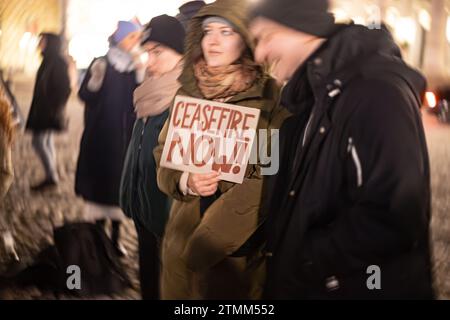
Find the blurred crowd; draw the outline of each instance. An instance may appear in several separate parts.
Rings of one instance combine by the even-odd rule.
[[[138,21],[120,21],[109,39],[110,47],[106,55],[93,59],[78,89],[78,97],[84,104],[84,129],[80,145],[74,190],[85,202],[84,219],[89,228],[69,230],[76,237],[65,237],[65,250],[73,250],[69,241],[76,239],[78,252],[72,263],[90,270],[102,263],[101,275],[82,279],[82,283],[109,291],[122,289],[105,283],[120,266],[116,263],[128,255],[121,242],[121,229],[124,219],[133,219],[138,236],[141,297],[150,300],[231,299],[430,299],[434,297],[430,251],[430,176],[428,155],[420,111],[427,80],[404,62],[399,48],[386,28],[370,29],[359,24],[337,24],[326,0],[266,0],[253,5],[237,0],[218,0],[210,4],[195,0],[184,4],[176,17],[161,15],[142,26]],[[200,174],[178,171],[160,166],[173,100],[178,95],[214,101],[261,110],[258,128],[277,135],[280,167],[276,175],[264,176],[261,171],[266,164],[260,162],[247,165],[243,184],[236,184],[222,180],[219,172]],[[38,71],[26,129],[32,136],[32,146],[44,169],[45,178],[31,187],[33,192],[42,193],[55,188],[59,183],[53,135],[67,130],[66,106],[72,89],[69,62],[62,52],[63,40],[58,34],[42,33],[39,46],[43,59]],[[10,100],[0,98],[0,197],[4,196],[13,181],[12,144],[14,140],[14,124]],[[18,261],[11,232],[3,229],[2,234],[9,253]],[[382,272],[371,284],[369,271],[375,266]],[[109,239],[104,228],[111,226]],[[100,252],[92,258],[93,247]],[[110,260],[99,259],[102,253]]]

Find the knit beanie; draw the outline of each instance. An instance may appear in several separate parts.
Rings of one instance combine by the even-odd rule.
[[[232,28],[235,28],[232,23],[227,20],[227,19],[217,16],[211,16],[207,17],[203,20],[202,25],[203,29],[207,27],[208,24],[213,23],[218,23],[226,25]]]
[[[181,54],[185,53],[184,52],[184,47],[185,31],[182,25],[176,18],[166,15],[162,15],[152,19],[145,29],[141,44],[144,44],[151,41],[159,43],[176,51]]]
[[[335,29],[335,20],[333,15],[328,11],[329,7],[329,0],[263,0],[255,6],[254,6],[251,12],[252,19],[260,16],[276,22],[283,25],[296,30],[323,38],[328,38]]]
[[[119,21],[117,29],[113,35],[113,39],[117,45],[119,43],[127,37],[130,33],[143,30],[142,29],[142,27],[137,23],[130,21]]]
[[[179,9],[179,13],[176,17],[182,24],[186,31],[188,27],[190,21],[198,12],[202,7],[206,5],[207,4],[203,1],[189,1],[181,6]]]

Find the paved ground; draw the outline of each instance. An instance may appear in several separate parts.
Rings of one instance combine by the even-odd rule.
[[[432,182],[432,192],[433,214],[432,226],[435,269],[435,275],[436,287],[440,298],[450,299],[450,125],[443,125],[437,122],[435,118],[425,114],[424,116],[431,164]]]
[[[31,148],[31,138],[29,134],[20,134],[17,138],[13,152],[13,158],[16,177],[15,182],[5,200],[0,206],[0,228],[8,223],[13,225],[19,255],[24,259],[28,260],[51,242],[53,225],[61,225],[66,221],[81,221],[83,214],[83,201],[75,196],[74,189],[74,176],[82,130],[82,122],[83,108],[75,96],[70,99],[68,110],[70,121],[68,134],[57,136],[55,142],[58,153],[58,169],[62,182],[56,191],[39,194],[30,194],[29,186],[41,181],[43,177],[43,170]],[[140,298],[139,289],[139,282],[137,277],[138,263],[136,233],[132,222],[128,221],[124,225],[122,240],[130,255],[123,260],[126,266],[134,287],[115,299],[136,299]],[[52,295],[44,295],[36,289],[26,290],[16,290],[0,293],[0,299],[54,299]],[[23,114],[27,115],[31,98],[30,83],[17,83],[14,89],[20,105],[23,109]],[[6,265],[4,247],[0,243],[0,270]]]
[[[29,260],[44,247],[52,242],[52,224],[60,225],[67,221],[77,221],[81,219],[83,211],[83,202],[75,196],[73,189],[74,181],[74,175],[78,153],[78,147],[82,130],[82,106],[74,96],[69,105],[70,124],[69,133],[57,137],[56,142],[58,153],[59,172],[62,178],[62,182],[57,191],[33,196],[29,191],[30,184],[34,184],[42,178],[43,172],[31,148],[31,140],[29,135],[18,135],[14,148],[14,161],[16,176],[15,183],[0,208],[0,229],[8,224],[13,226],[16,239],[18,252],[23,259]],[[431,158],[434,214],[432,225],[435,262],[436,285],[440,298],[450,299],[450,126],[444,126],[440,124],[432,117],[424,115]],[[139,286],[137,278],[137,243],[135,231],[131,222],[127,222],[125,226],[123,242],[131,255],[123,261],[135,287],[112,299],[139,299]],[[34,288],[25,291],[13,288],[5,292],[0,292],[0,299],[55,299],[52,295],[45,294]],[[29,83],[18,83],[14,89],[25,116],[31,99],[31,88]],[[0,273],[7,263],[3,247],[0,243]]]

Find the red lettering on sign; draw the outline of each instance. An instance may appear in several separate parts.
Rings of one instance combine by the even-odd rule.
[[[175,106],[173,118],[173,125],[175,126],[179,126],[181,122],[181,120],[177,119],[178,115],[178,113],[179,109],[184,107],[184,103],[185,102],[181,101],[179,102],[178,102],[176,106]]]

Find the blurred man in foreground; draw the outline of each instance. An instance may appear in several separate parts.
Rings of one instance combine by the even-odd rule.
[[[254,9],[251,31],[257,43],[256,58],[258,62],[271,64],[273,73],[281,83],[288,82],[283,92],[282,103],[295,115],[286,121],[280,133],[280,161],[282,166],[277,176],[270,178],[271,197],[266,205],[269,214],[267,255],[269,259],[265,297],[275,299],[335,299],[364,298],[427,299],[433,297],[429,241],[430,205],[430,179],[428,153],[419,109],[426,84],[422,75],[408,67],[402,60],[399,49],[385,29],[372,30],[358,25],[336,25],[325,0],[266,0]]]

